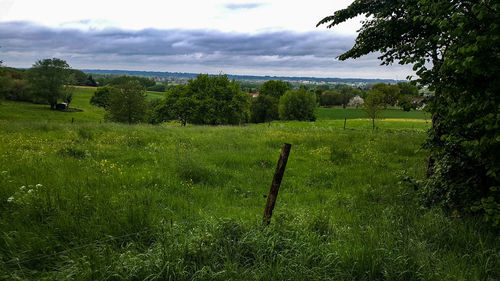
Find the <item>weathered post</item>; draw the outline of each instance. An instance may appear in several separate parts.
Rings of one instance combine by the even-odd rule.
[[[74,123],[74,117],[72,117],[71,123]]]
[[[280,156],[275,172],[268,197],[267,196],[267,201],[263,221],[264,225],[269,225],[271,220],[272,214],[274,208],[278,193],[279,189],[283,176],[286,166],[291,147],[291,144],[285,143],[281,151]]]
[[[345,131],[346,127],[346,117],[344,120],[344,126],[343,128]]]

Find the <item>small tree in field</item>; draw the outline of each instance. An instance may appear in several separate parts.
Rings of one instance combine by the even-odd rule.
[[[28,78],[34,91],[34,96],[46,101],[51,107],[51,109],[55,109],[58,99],[61,98],[64,93],[64,88],[70,77],[70,68],[66,61],[56,58],[51,59],[45,59],[36,62],[28,72]]]
[[[376,129],[375,128],[375,119],[379,117],[380,112],[384,109],[385,101],[384,103],[384,98],[385,98],[383,93],[377,90],[372,90],[368,95],[364,101],[364,103],[362,109],[372,121],[372,130]]]
[[[116,91],[112,91],[110,95],[109,104],[107,108],[107,117],[113,121],[131,124],[143,121],[147,108],[146,97],[144,89],[138,81],[130,80],[116,87]]]

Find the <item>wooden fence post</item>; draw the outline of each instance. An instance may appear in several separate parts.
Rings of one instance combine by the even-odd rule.
[[[263,225],[269,225],[271,220],[272,214],[276,201],[280,185],[283,177],[287,162],[291,147],[291,144],[285,143],[281,151],[280,156],[275,172],[268,197],[267,196],[267,201],[263,221]]]
[[[71,123],[74,123],[74,117],[72,117]]]
[[[344,120],[344,128],[343,128],[345,131],[346,127],[346,117]]]

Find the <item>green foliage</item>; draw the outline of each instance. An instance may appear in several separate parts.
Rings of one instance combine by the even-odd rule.
[[[280,97],[284,95],[286,91],[290,90],[291,88],[290,84],[280,80],[269,80],[262,84],[262,85],[259,90],[259,95],[264,95],[273,97],[279,101]]]
[[[116,89],[110,86],[106,86],[102,87],[98,87],[90,100],[90,104],[106,109],[109,106],[110,102],[110,96],[112,92],[116,90]]]
[[[28,71],[28,78],[33,89],[33,93],[36,98],[43,100],[51,106],[51,109],[55,109],[58,99],[62,98],[64,91],[64,86],[70,81],[70,69],[68,64],[63,60],[56,58],[51,59],[38,60]]]
[[[279,104],[279,116],[281,120],[289,120],[310,121],[314,121],[316,118],[314,114],[315,113],[316,105],[315,95],[310,93],[307,89],[299,89],[297,90],[290,90],[285,93],[280,99]]]
[[[147,110],[146,96],[143,87],[138,81],[132,80],[127,80],[122,85],[117,86],[115,91],[111,91],[109,97],[109,105],[106,109],[108,119],[113,121],[131,124],[143,121]]]
[[[102,80],[103,84],[103,85],[116,86],[122,85],[128,82],[129,81],[138,81],[143,88],[147,88],[152,87],[156,85],[156,82],[151,79],[146,77],[130,76],[120,76],[109,79]]]
[[[79,70],[75,69],[72,69],[68,70],[70,78],[70,81],[74,82],[71,84],[81,86],[86,86],[88,81],[88,76],[83,72]]]
[[[249,112],[248,108],[249,106],[248,95],[242,92],[238,83],[234,81],[230,81],[226,75],[212,76],[199,74],[196,79],[189,81],[187,85],[180,85],[168,91],[167,95],[162,103],[157,109],[157,121],[160,122],[171,120],[180,120],[183,125],[187,123],[212,125],[231,124],[240,124],[248,121]]]
[[[32,93],[30,90],[29,84],[25,77],[25,73],[17,69],[4,67],[0,67],[0,98],[4,98],[9,100],[20,101],[32,101]]]
[[[250,121],[254,123],[270,122],[270,121],[279,119],[278,106],[278,100],[271,96],[264,95],[260,95],[256,98],[252,98],[250,105]]]
[[[321,93],[319,97],[319,104],[322,106],[329,106],[340,105],[342,104],[341,99],[340,92],[333,90],[329,90]]]
[[[396,85],[382,83],[378,83],[374,85],[373,85],[372,89],[377,91],[383,94],[384,97],[383,102],[386,105],[394,106],[397,104],[400,94],[400,88]]]
[[[366,114],[372,121],[372,130],[376,129],[375,128],[375,120],[377,117],[378,119],[380,114],[384,108],[385,102],[385,97],[384,93],[376,89],[372,89],[368,94],[364,101],[364,103],[362,107],[362,109]]]
[[[356,96],[360,96],[362,95],[361,91],[357,88],[347,85],[340,85],[336,88],[340,93],[340,105],[341,105],[345,108],[348,104],[351,99]]]
[[[166,88],[167,87],[163,84],[156,84],[147,88],[148,91],[163,92],[165,92]]]
[[[336,12],[331,16],[324,18],[319,24],[329,23],[328,28],[364,13],[368,18],[363,25],[352,49],[341,55],[340,59],[356,58],[372,52],[380,51],[383,64],[390,64],[397,60],[402,64],[411,64],[419,77],[418,82],[433,91],[433,95],[429,100],[428,108],[433,115],[433,123],[426,146],[432,154],[428,173],[430,177],[425,181],[423,191],[425,202],[430,205],[441,205],[450,210],[459,210],[469,213],[471,206],[477,206],[486,198],[492,198],[495,203],[500,202],[499,196],[491,191],[491,187],[500,186],[500,114],[498,114],[500,106],[500,47],[500,5],[498,1],[484,0],[479,1],[465,0],[454,1],[408,0],[401,1],[369,0],[354,1],[348,8]]]
[[[407,82],[398,82],[397,85],[400,91],[400,96],[412,97],[416,97],[420,95],[419,94],[418,87],[411,83]]]

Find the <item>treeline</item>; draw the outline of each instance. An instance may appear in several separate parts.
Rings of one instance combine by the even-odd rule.
[[[139,82],[139,83],[145,90],[150,91],[161,92],[165,92],[168,86],[167,82],[159,83],[156,82],[152,79],[147,77],[133,76],[126,76],[104,75],[99,75],[96,79],[99,86],[115,86],[120,85],[129,80],[133,79]]]
[[[418,87],[408,82],[400,82],[396,84],[391,84],[379,83],[371,85],[363,89],[340,84],[325,90],[325,87],[318,87],[315,91],[316,96],[320,106],[330,107],[331,106],[343,106],[341,107],[353,106],[357,107],[362,105],[367,96],[370,91],[375,90],[381,92],[384,96],[383,102],[385,106],[397,106],[406,111],[409,111],[418,107],[422,104],[422,95],[419,91]]]
[[[106,110],[106,118],[113,121],[129,123],[147,122],[154,124],[172,121],[176,121],[184,126],[188,123],[206,125],[232,125],[253,122],[269,122],[273,120],[303,120],[311,121],[315,119],[314,112],[316,105],[316,101],[314,93],[306,89],[291,89],[290,85],[281,81],[269,81],[263,84],[260,89],[260,94],[257,98],[253,98],[242,90],[241,85],[237,82],[229,79],[226,75],[210,76],[206,74],[199,74],[196,79],[190,79],[186,85],[178,85],[168,90],[163,99],[155,99],[147,101],[143,86],[133,77],[123,78],[121,85],[98,87],[91,100],[91,104],[102,107]]]
[[[70,103],[72,99],[73,89],[72,85],[78,85],[78,78],[82,84],[87,83],[92,80],[92,76],[86,76],[84,80],[79,72],[70,68],[64,60],[55,58],[51,59],[46,59],[38,61],[29,69],[25,70],[5,67],[0,67],[0,97],[5,99],[17,101],[24,101],[50,105],[51,109],[55,109],[59,101],[65,102],[66,106]]]
[[[71,102],[71,90],[70,86],[118,86],[131,79],[136,80],[148,91],[166,92],[166,84],[162,83],[158,84],[150,78],[142,77],[118,76],[120,77],[100,77],[96,79],[90,74],[86,74],[80,70],[72,69],[69,66],[64,60],[54,58],[37,61],[30,69],[19,69],[0,66],[0,98],[10,100],[32,102],[42,104],[48,102],[53,108],[60,100],[68,104]],[[51,89],[51,93],[46,93],[46,89]]]
[[[65,61],[55,58],[37,61],[30,69],[19,69],[7,67],[0,67],[0,98],[17,101],[24,101],[38,103],[49,103],[53,108],[61,98],[65,102],[70,103],[72,94],[70,86],[98,86],[92,75],[88,75],[79,70],[71,69]]]

